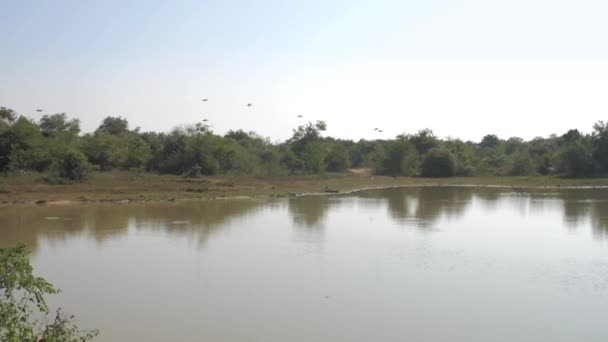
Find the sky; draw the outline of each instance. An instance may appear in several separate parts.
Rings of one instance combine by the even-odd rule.
[[[294,128],[309,121],[323,120],[328,123],[327,135],[351,139],[391,138],[402,133],[411,134],[429,127],[438,136],[478,141],[486,134],[527,139],[565,132],[572,127],[589,133],[595,121],[608,120],[608,2],[585,0],[440,1],[350,0],[164,1],[0,0],[3,27],[0,31],[0,104],[34,119],[61,111],[80,119],[83,132],[92,132],[107,115],[126,117],[133,129],[164,131],[208,119],[215,132],[222,134],[233,128],[254,131],[275,141],[287,139]]]

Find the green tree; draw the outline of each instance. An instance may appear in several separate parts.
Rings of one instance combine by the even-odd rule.
[[[329,149],[329,151],[325,159],[325,163],[327,166],[327,170],[331,172],[342,172],[347,170],[349,166],[349,152],[342,144],[334,142]]]
[[[65,153],[60,160],[58,166],[59,176],[63,178],[75,181],[81,181],[85,179],[88,175],[90,168],[90,166],[85,155],[81,152],[77,150],[70,150]]]
[[[48,115],[44,115],[40,120],[39,126],[41,131],[43,135],[49,137],[56,136],[62,134],[77,135],[80,131],[80,122],[78,119],[74,119],[68,120],[66,113],[57,113],[59,114]]]
[[[600,122],[595,123],[593,127],[594,130],[592,135],[592,139],[593,151],[592,153],[594,158],[600,166],[604,172],[608,172],[608,124],[602,121],[598,121]]]
[[[419,156],[413,144],[408,141],[404,135],[397,137],[396,140],[389,143],[385,161],[384,162],[384,172],[394,176],[414,176],[417,172],[419,161]]]
[[[409,140],[415,147],[419,155],[423,155],[429,150],[437,146],[438,144],[438,140],[431,129],[425,129],[419,131],[416,135],[409,136]]]
[[[64,316],[59,309],[54,322],[45,326],[36,321],[37,317],[49,315],[49,309],[44,297],[49,294],[55,294],[59,292],[54,286],[43,278],[34,276],[29,260],[25,245],[19,244],[14,248],[0,249],[0,341],[61,341],[74,342],[91,340],[97,335],[97,331],[81,331],[73,324],[73,316]]]
[[[593,174],[594,170],[594,161],[591,148],[579,140],[566,145],[560,149],[557,155],[557,172],[567,177],[584,177]]]
[[[125,118],[108,116],[103,120],[101,125],[98,128],[96,132],[102,132],[111,135],[119,135],[124,134],[128,132],[128,122]]]
[[[93,134],[86,134],[82,140],[82,150],[90,162],[99,166],[100,170],[105,171],[125,165],[126,161],[128,158],[128,147],[127,149],[125,138],[109,134],[102,131],[98,131]]]
[[[316,173],[324,173],[326,169],[325,161],[328,151],[325,143],[321,141],[313,141],[315,142],[310,142],[305,145],[300,157],[302,161],[304,169],[309,172]]]
[[[300,126],[293,131],[293,136],[286,142],[299,160],[300,159],[302,166],[306,171],[320,173],[324,172],[326,168],[325,161],[328,151],[326,144],[323,143],[321,133],[326,130],[326,125],[324,121],[318,121],[314,124],[310,122],[308,124]],[[292,162],[292,166],[298,164]]]
[[[4,129],[8,128],[16,119],[18,115],[16,114],[14,110],[4,107],[0,106],[0,132]]]
[[[2,165],[14,170],[30,170],[43,171],[51,165],[52,159],[49,153],[49,146],[45,142],[37,124],[25,117],[22,116],[15,120],[12,124],[3,134],[0,149],[1,153],[5,158],[2,159],[7,163]]]
[[[456,162],[452,153],[442,148],[433,148],[424,155],[421,167],[422,175],[426,177],[450,177],[455,175],[456,167]]]
[[[496,135],[492,134],[487,134],[489,135],[484,136],[481,141],[479,145],[483,148],[494,148],[498,146],[500,142],[500,140]]]
[[[514,176],[523,176],[532,175],[536,173],[536,166],[533,159],[530,154],[527,150],[525,151],[521,151],[515,155],[508,173]]]

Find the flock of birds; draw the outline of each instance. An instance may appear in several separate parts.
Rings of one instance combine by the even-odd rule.
[[[375,131],[382,134],[383,130],[379,128],[374,128],[374,132]],[[253,104],[251,103],[247,103],[246,106],[247,107],[249,108],[253,106]],[[204,98],[200,101],[204,102],[208,102],[208,98]],[[43,109],[36,109],[36,110],[38,113],[43,112]],[[297,118],[301,118],[304,116],[302,115],[297,115]],[[203,122],[208,122],[209,120],[205,118],[204,120],[203,118]]]
[[[382,134],[383,130],[379,128],[374,128],[374,132],[375,131]],[[247,102],[246,107],[252,107],[253,105],[252,103],[248,103]],[[204,102],[208,102],[208,98],[205,98],[200,101]],[[302,115],[297,115],[297,118],[301,118],[304,116]],[[209,121],[208,119],[204,119],[203,122],[207,122]]]

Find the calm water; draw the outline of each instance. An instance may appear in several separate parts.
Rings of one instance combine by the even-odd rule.
[[[80,326],[100,329],[99,341],[141,340],[150,341],[596,341],[608,341],[608,190],[578,190],[515,192],[509,189],[429,188],[374,190],[346,196],[315,197],[269,200],[228,200],[143,204],[84,205],[0,208],[0,245],[6,247],[25,240],[32,249],[35,270],[64,291],[50,301],[77,315]]]

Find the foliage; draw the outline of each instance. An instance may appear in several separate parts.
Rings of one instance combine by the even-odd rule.
[[[490,134],[483,137],[482,140],[479,145],[483,148],[493,148],[498,146],[500,142],[500,140],[497,136],[493,134]]]
[[[581,177],[590,176],[594,171],[594,161],[592,155],[591,150],[580,141],[576,141],[564,146],[559,152],[557,158],[557,168],[558,172],[568,177]]]
[[[44,115],[41,119],[39,124],[41,132],[45,136],[55,136],[63,134],[76,135],[80,132],[80,123],[78,119],[68,120],[66,113],[60,113],[52,115]]]
[[[333,172],[341,172],[346,171],[349,167],[349,163],[350,163],[348,150],[345,146],[341,144],[335,143],[330,148],[325,159],[325,163],[327,166],[327,170]]]
[[[456,169],[456,162],[452,153],[442,148],[432,148],[424,155],[421,167],[422,175],[426,177],[450,177],[455,175]]]
[[[229,131],[223,136],[216,134],[205,121],[177,128],[169,132],[141,132],[138,128],[130,130],[128,121],[121,117],[107,116],[93,133],[80,134],[79,120],[70,118],[64,113],[44,115],[38,123],[9,109],[0,106],[0,172],[56,172],[49,180],[64,182],[55,175],[61,175],[64,180],[82,181],[89,169],[104,171],[115,169],[144,171],[196,177],[202,175],[229,175],[274,176],[292,174],[321,174],[325,172],[343,172],[351,167],[372,169],[374,173],[398,176],[439,175],[446,176],[501,175],[559,175],[573,177],[608,174],[608,125],[602,121],[596,123],[591,134],[585,134],[575,129],[570,130],[560,136],[538,137],[528,141],[515,137],[504,140],[493,134],[486,134],[479,143],[454,139],[440,139],[429,129],[423,129],[414,134],[402,134],[392,139],[351,141],[322,136],[328,127],[324,121],[309,122],[294,129],[290,138],[283,142],[273,142],[255,133],[238,129]]]
[[[422,155],[432,148],[436,147],[438,144],[438,139],[430,129],[426,129],[418,131],[418,133],[409,137],[409,141],[414,145],[418,153]]]
[[[101,125],[98,127],[97,132],[105,133],[111,135],[120,135],[124,134],[128,132],[128,121],[121,117],[116,117],[108,116],[103,120]]]
[[[58,293],[59,291],[43,278],[34,276],[32,267],[29,261],[25,245],[21,243],[14,248],[0,249],[0,341],[88,341],[97,335],[97,331],[81,331],[73,324],[73,316],[62,315],[58,310],[55,321],[51,324],[43,326],[35,319],[41,315],[45,316],[49,314],[49,309],[44,299],[45,295]]]
[[[418,154],[413,144],[404,136],[400,136],[393,142],[389,143],[387,155],[384,161],[384,172],[394,176],[414,176],[417,172],[419,160]]]
[[[75,150],[70,150],[65,153],[60,160],[58,166],[59,176],[65,179],[76,181],[80,181],[84,180],[87,176],[89,172],[90,168],[89,164],[86,158],[82,152]]]
[[[598,121],[600,122],[595,123],[593,127],[594,131],[592,135],[593,149],[593,156],[602,169],[603,172],[608,172],[608,124],[602,121]]]

